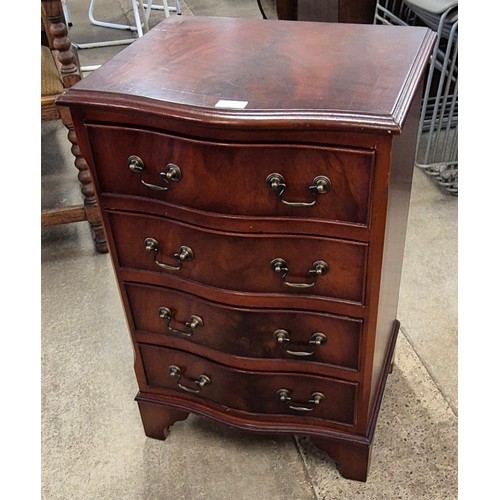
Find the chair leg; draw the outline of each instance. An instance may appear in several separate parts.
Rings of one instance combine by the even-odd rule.
[[[62,121],[68,130],[68,139],[72,145],[71,151],[75,158],[74,164],[79,171],[78,178],[81,184],[81,191],[84,197],[84,207],[87,219],[91,227],[93,237],[96,249],[99,253],[108,253],[108,247],[107,241],[97,203],[94,186],[88,165],[81,154],[72,120],[68,109],[61,107],[60,112]]]
[[[167,0],[162,0],[163,5],[152,4],[152,0],[148,0],[149,8],[153,10],[164,10],[165,12],[165,17],[169,17],[170,16],[170,12],[174,12],[178,15],[182,14],[179,0],[175,0],[175,6],[173,7],[169,7],[168,4]]]

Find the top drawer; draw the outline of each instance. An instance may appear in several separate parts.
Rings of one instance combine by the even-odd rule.
[[[176,205],[214,213],[245,216],[296,217],[342,222],[365,226],[369,225],[370,186],[375,154],[373,150],[338,148],[307,145],[267,144],[231,144],[213,143],[172,136],[167,134],[131,128],[86,124],[101,193],[111,193],[137,196],[161,200]]]

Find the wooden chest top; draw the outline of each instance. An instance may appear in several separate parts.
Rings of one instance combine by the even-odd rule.
[[[435,36],[428,28],[241,19],[173,16],[161,23],[67,92],[60,100],[61,104],[99,104],[144,108],[161,113],[182,109],[188,118],[199,117],[206,122],[222,121],[271,122],[288,119],[311,126],[374,129],[399,132],[429,57]]]

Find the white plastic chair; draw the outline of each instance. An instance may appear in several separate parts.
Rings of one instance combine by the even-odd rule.
[[[131,25],[118,23],[113,23],[101,20],[95,18],[94,11],[96,0],[91,0],[88,14],[90,22],[95,25],[114,29],[129,30],[137,33],[137,37],[142,37],[144,33],[149,30],[149,21],[151,10],[163,10],[165,13],[165,17],[169,17],[171,11],[181,15],[179,0],[175,0],[175,7],[169,7],[167,0],[162,0],[162,5],[153,4],[153,0],[130,0],[134,18],[135,25]],[[138,38],[130,38],[128,39],[122,39],[107,41],[75,44],[78,49],[84,49],[122,45],[132,43]]]

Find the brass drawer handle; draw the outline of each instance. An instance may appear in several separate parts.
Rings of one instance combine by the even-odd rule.
[[[194,315],[190,316],[189,320],[184,323],[187,329],[187,331],[178,330],[170,326],[170,322],[174,319],[172,311],[166,307],[160,307],[158,310],[158,314],[161,319],[165,319],[167,321],[167,325],[169,332],[180,335],[189,337],[193,335],[196,328],[200,328],[204,326],[202,318],[198,316]]]
[[[308,404],[311,406],[296,406],[292,401],[290,395],[290,391],[287,389],[281,389],[276,392],[279,398],[289,409],[300,412],[310,412],[314,410],[320,403],[325,397],[323,393],[317,392],[312,393],[310,398],[306,404]]]
[[[152,184],[145,182],[142,178],[144,171],[144,163],[142,159],[135,155],[131,155],[128,159],[128,165],[130,170],[139,176],[139,178],[142,184],[151,189],[162,191],[167,191],[170,187],[170,182],[179,182],[182,177],[182,173],[179,167],[172,163],[167,164],[165,171],[160,172],[160,177],[165,182],[164,186]]]
[[[309,190],[313,198],[312,202],[291,202],[283,199],[287,186],[284,177],[278,173],[271,173],[266,179],[266,183],[269,189],[278,192],[278,196],[281,202],[288,206],[295,207],[307,207],[314,206],[317,202],[318,196],[329,192],[331,188],[331,182],[326,176],[317,176],[309,187]]]
[[[196,380],[192,380],[197,387],[198,388],[194,388],[188,387],[180,383],[180,381],[183,375],[181,369],[175,365],[171,365],[169,368],[169,372],[170,376],[177,378],[177,386],[183,390],[187,392],[194,393],[200,393],[203,387],[207,385],[211,384],[211,380],[208,376],[203,374]]]
[[[153,238],[148,237],[144,241],[145,248],[147,252],[152,252],[155,263],[160,267],[164,269],[169,270],[177,271],[181,269],[184,261],[188,262],[194,260],[194,253],[191,248],[185,246],[181,246],[178,252],[173,255],[173,258],[178,262],[177,266],[166,264],[158,261],[157,256],[160,251],[159,242]]]
[[[286,281],[286,277],[289,271],[287,264],[285,260],[280,258],[275,258],[271,263],[271,267],[273,271],[277,273],[281,273],[281,280],[283,284],[289,287],[298,288],[308,288],[313,287],[316,283],[315,277],[317,277],[326,275],[329,271],[329,267],[327,263],[323,261],[317,261],[313,262],[312,267],[309,271],[310,277],[315,279],[309,283],[295,283]]]
[[[327,337],[323,333],[317,332],[312,335],[311,339],[308,344],[311,346],[311,351],[301,351],[291,350],[287,347],[290,343],[290,339],[289,335],[287,331],[282,329],[274,331],[274,335],[278,343],[282,345],[286,353],[294,356],[301,357],[307,357],[312,356],[315,352],[317,347],[324,345],[327,341]]]

